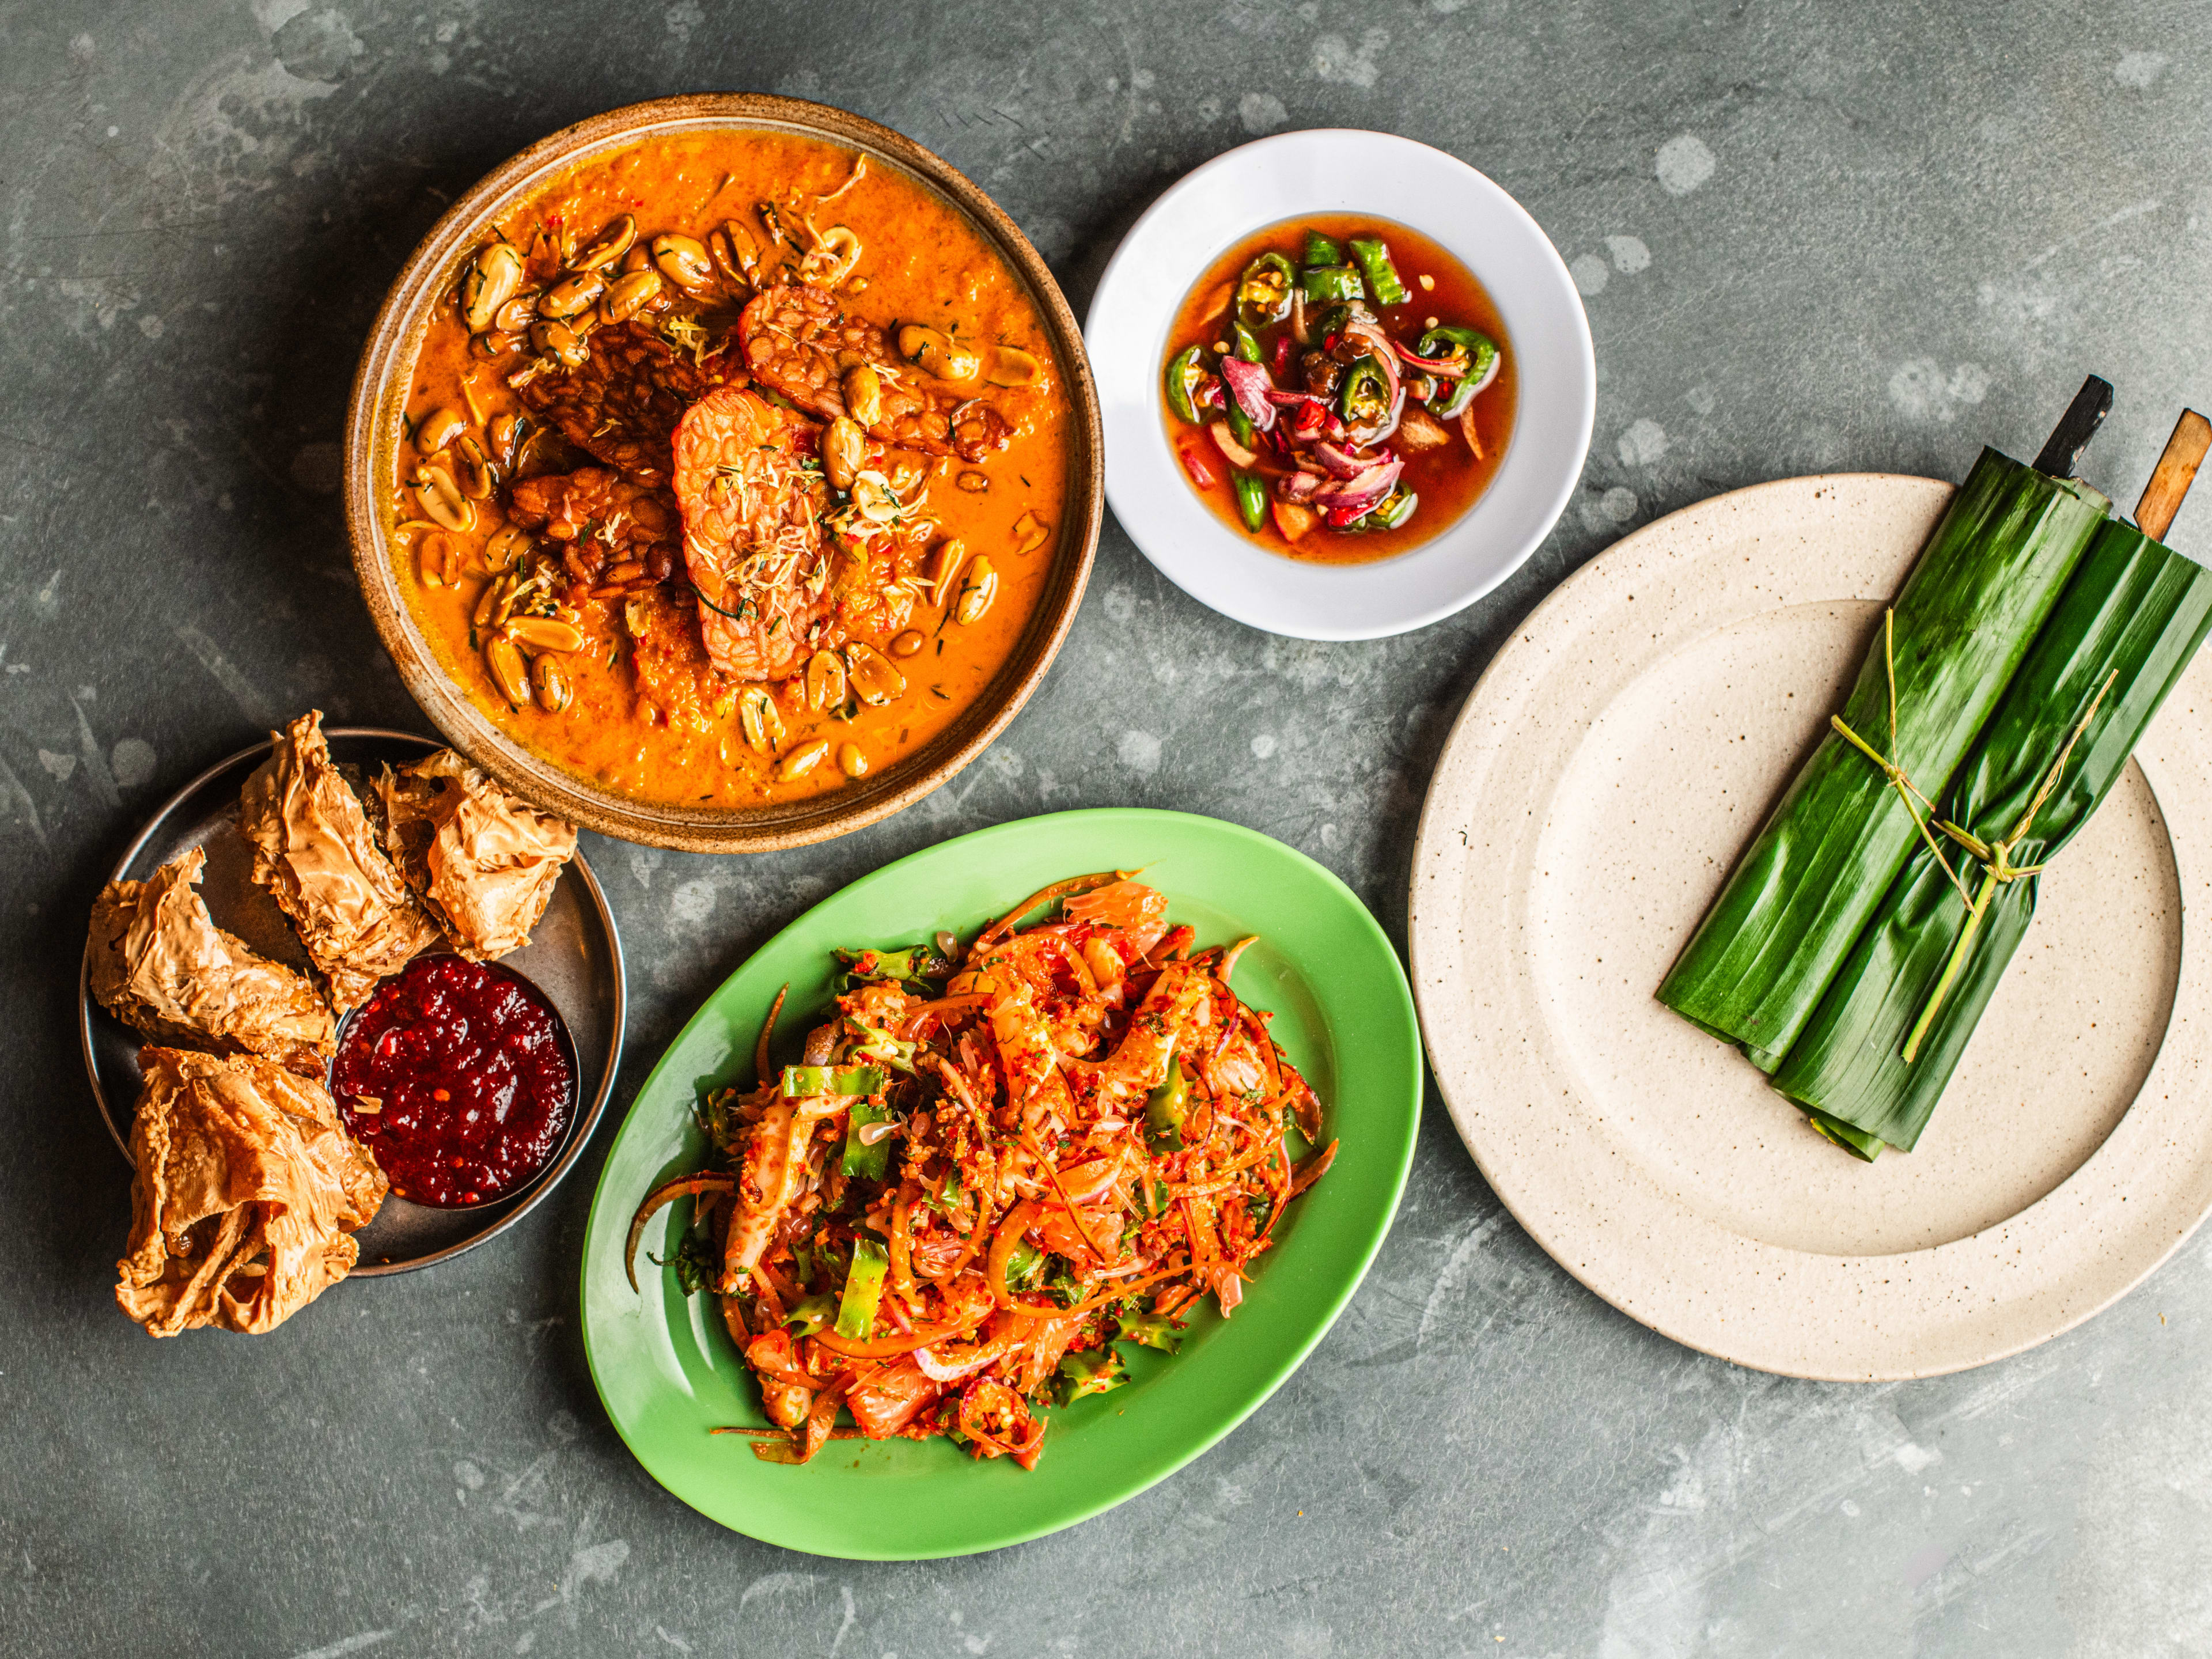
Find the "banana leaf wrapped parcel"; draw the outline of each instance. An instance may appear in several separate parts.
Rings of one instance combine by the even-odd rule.
[[[1869,1160],[1887,1144],[1908,1152],[1917,1142],[2034,914],[2041,867],[2065,848],[2118,780],[2132,751],[2212,627],[2212,573],[2121,520],[2100,526],[2071,581],[1951,785],[1934,845],[1916,846],[1772,1079],[1775,1088],[1807,1109],[1816,1129]],[[1882,775],[1861,756],[1856,758],[1869,777]]]
[[[1897,777],[1939,799],[2060,598],[2110,504],[2097,491],[1984,449],[1942,518],[1893,605],[1893,626],[1877,636],[1838,718],[1870,743],[1887,742],[1886,766],[1875,763],[1838,731],[1824,738],[1755,837],[1657,990],[1659,1000],[1712,1033],[1735,1043],[1771,1074],[1802,1033],[1924,833]]]

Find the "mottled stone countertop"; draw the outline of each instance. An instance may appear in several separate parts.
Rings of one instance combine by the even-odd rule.
[[[1628,529],[1721,489],[1820,470],[1961,475],[1984,440],[2027,454],[2087,370],[2121,389],[2090,477],[2130,501],[2183,401],[2212,399],[2212,45],[2202,5],[1497,0],[1097,0],[1079,6],[200,0],[12,0],[0,33],[0,1649],[16,1655],[2158,1655],[2212,1651],[2212,1237],[2085,1328],[2014,1360],[1938,1382],[1863,1388],[1780,1381],[1686,1352],[1600,1304],[1504,1215],[1432,1098],[1397,1226],[1345,1317],[1282,1392],[1215,1449],[1135,1501],[1047,1540],[965,1561],[863,1566],[791,1555],[719,1528],[655,1487],[611,1431],[587,1376],[574,1318],[581,1227],[611,1121],[696,1001],[775,927],[853,877],[952,833],[1056,808],[1133,802],[1217,814],[1277,836],[1341,873],[1402,945],[1411,829],[1443,729],[1497,645],[1554,583]],[[422,1275],[344,1285],[270,1338],[149,1340],[109,1297],[129,1211],[125,1171],[94,1115],[72,1037],[76,952],[97,882],[150,807],[193,771],[311,702],[340,722],[420,726],[357,598],[336,495],[341,421],[359,342],[397,264],[447,202],[496,161],[557,125],[618,103],[702,87],[773,90],[848,106],[915,136],[991,191],[1049,259],[1079,315],[1121,232],[1173,178],[1249,136],[1301,125],[1389,129],[1464,156],[1521,198],[1570,260],[1598,347],[1597,438],[1566,517],[1526,569],[1463,616],[1396,641],[1322,646],[1262,636],[1200,610],[1159,578],[1109,520],[1082,617],[1043,690],[981,763],[907,814],[840,842],[745,860],[588,842],[631,956],[630,1058],[602,1140],[557,1197],[501,1243]],[[2173,539],[2212,550],[2212,508],[2197,508]]]

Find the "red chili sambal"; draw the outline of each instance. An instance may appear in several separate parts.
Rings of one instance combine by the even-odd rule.
[[[430,1207],[463,1207],[496,1200],[517,1190],[546,1164],[562,1140],[572,1112],[575,1071],[559,1016],[534,984],[508,969],[449,954],[420,957],[381,986],[349,1020],[331,1074],[332,1088],[349,1132],[369,1150],[391,1182],[393,1194]]]

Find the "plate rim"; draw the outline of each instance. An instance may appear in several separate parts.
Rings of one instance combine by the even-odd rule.
[[[1455,1130],[1488,1183],[1522,1227],[1558,1264],[1607,1304],[1674,1341],[1733,1363],[1778,1375],[1838,1382],[1901,1381],[1949,1374],[2009,1358],[2064,1334],[2113,1305],[2164,1265],[2212,1212],[2212,1188],[2197,1192],[2186,1224],[2147,1234],[2119,1270],[2101,1278],[2080,1301],[2049,1307],[2018,1295],[2015,1334],[1931,1363],[1914,1363],[1908,1350],[1932,1332],[1961,1325],[1967,1311],[1955,1307],[1949,1325],[1931,1310],[1920,1315],[1920,1331],[1884,1338],[1900,1352],[1865,1364],[1869,1342],[1833,1344],[1861,1351],[1850,1364],[1815,1356],[1808,1343],[1791,1352],[1723,1313],[1698,1310],[1694,1285],[1662,1307],[1638,1297],[1620,1270],[1606,1272],[1606,1246],[1618,1257],[1628,1241],[1601,1238],[1602,1227],[1545,1214],[1523,1170],[1486,1152],[1481,1079],[1464,1077],[1454,1054],[1439,1055],[1437,1032],[1464,1016],[1460,1009],[1431,1019],[1433,969],[1465,954],[1451,944],[1460,911],[1440,890],[1435,908],[1424,902],[1424,890],[1456,872],[1443,799],[1445,771],[1463,738],[1486,714],[1487,695],[1521,671],[1521,653],[1537,647],[1584,588],[1612,579],[1607,561],[1621,565],[1663,540],[1655,532],[1740,509],[1759,495],[1816,501],[1823,490],[1938,491],[1937,505],[1956,488],[1947,481],[1895,473],[1822,473],[1765,481],[1691,503],[1624,537],[1561,582],[1513,633],[1484,671],[1451,723],[1422,805],[1408,881],[1408,957],[1427,1060]],[[2170,1054],[2178,1067],[2199,1063],[2185,1037],[2186,996],[2203,971],[2187,945],[2188,889],[2197,869],[2193,838],[2176,826],[2175,798],[2191,787],[2189,769],[2165,751],[2180,728],[2166,717],[2186,701],[2177,695],[2139,744],[2135,757],[2158,804],[2183,896],[2183,944],[2168,1026],[2135,1097],[2110,1135],[2059,1183],[2031,1204],[1972,1235],[1919,1249],[1879,1255],[1801,1251],[1774,1245],[1693,1216],[1677,1200],[1668,1200],[1685,1224],[1698,1225],[1810,1273],[1820,1264],[1889,1264],[1881,1291],[1913,1290],[1925,1305],[1939,1299],[1946,1252],[1960,1260],[2036,1217],[2039,1224],[2089,1200],[2085,1176],[2112,1152],[2137,1104],[2160,1088]],[[1877,1328],[1866,1290],[1855,1285],[1864,1325]],[[2203,732],[2181,732],[2200,757],[2208,746]],[[1935,1268],[1936,1285],[1911,1286],[1917,1268]],[[2212,672],[2212,658],[2201,658],[2195,672]],[[2086,1227],[2104,1212],[2084,1211]]]
[[[436,1265],[496,1237],[531,1212],[563,1181],[596,1133],[620,1070],[627,1021],[627,969],[618,927],[601,885],[580,844],[569,861],[581,877],[607,939],[612,971],[611,1035],[599,1089],[570,1131],[562,1156],[534,1179],[520,1203],[478,1232],[440,1250],[404,1261],[357,1264],[344,1275],[349,1279],[388,1277]],[[203,769],[166,799],[147,820],[103,878],[103,884],[127,878],[125,873],[171,814],[222,774],[270,748],[276,738],[245,747]],[[77,1042],[97,1112],[125,1163],[135,1170],[136,1164],[100,1078],[94,1048],[94,1021],[97,1005],[89,987],[90,942],[88,938],[79,960]],[[436,739],[415,732],[385,727],[341,726],[325,728],[325,738],[370,738],[420,744],[428,753],[444,746]]]
[[[1102,271],[1084,323],[1085,344],[1099,362],[1099,406],[1109,441],[1103,471],[1106,499],[1124,532],[1162,574],[1200,603],[1244,625],[1281,636],[1338,641],[1395,637],[1443,621],[1492,592],[1527,563],[1555,528],[1579,484],[1595,431],[1596,404],[1595,357],[1586,308],[1562,255],[1530,210],[1495,179],[1455,154],[1402,135],[1352,127],[1315,127],[1269,134],[1216,155],[1173,181],[1131,224]],[[1152,550],[1121,508],[1145,491],[1132,489],[1133,444],[1112,442],[1119,379],[1125,374],[1120,352],[1095,337],[1121,324],[1113,313],[1145,235],[1192,191],[1204,187],[1224,172],[1266,165],[1279,151],[1348,143],[1401,151],[1425,167],[1441,166],[1462,175],[1508,221],[1525,229],[1557,307],[1556,321],[1571,321],[1566,337],[1573,377],[1557,395],[1573,403],[1572,465],[1564,464],[1515,553],[1491,574],[1441,599],[1421,602],[1378,622],[1334,622],[1328,614],[1328,589],[1356,583],[1372,592],[1381,574],[1432,554],[1443,563],[1463,554],[1452,540],[1481,509],[1482,499],[1436,538],[1389,559],[1345,567],[1306,563],[1248,547],[1193,499],[1194,513],[1178,513],[1177,532],[1202,541],[1208,557],[1245,555],[1267,560],[1261,572],[1294,572],[1317,587],[1311,598],[1286,603],[1307,614],[1276,615],[1244,600],[1237,586],[1201,593],[1190,580],[1199,562]],[[1529,411],[1530,376],[1524,376],[1514,441],[1518,443]],[[1218,245],[1223,250],[1256,226],[1297,216],[1293,211],[1255,221]],[[1157,417],[1139,443],[1168,447]],[[1439,229],[1400,215],[1377,215],[1399,219],[1441,240]],[[1149,337],[1132,356],[1149,365],[1155,353]],[[1248,587],[1255,593],[1282,586],[1279,581]]]
[[[900,1561],[952,1559],[995,1551],[1063,1531],[1132,1499],[1187,1468],[1250,1418],[1308,1359],[1358,1292],[1396,1219],[1417,1147],[1425,1089],[1419,1018],[1404,962],[1371,909],[1339,875],[1300,850],[1250,827],[1205,814],[1137,805],[1073,809],[1006,821],[916,849],[823,895],[752,951],[700,999],[697,1007],[670,1040],[631,1099],[602,1163],[581,1244],[577,1304],[587,1369],[609,1420],[641,1470],[671,1496],[723,1527],[766,1543],[825,1559]],[[1394,970],[1395,1012],[1401,1012],[1407,1083],[1398,1156],[1389,1173],[1389,1194],[1347,1260],[1351,1268],[1340,1291],[1322,1307],[1294,1348],[1253,1391],[1162,1467],[1130,1481],[1110,1483],[1057,1518],[944,1547],[911,1549],[823,1548],[750,1528],[668,1485],[610,1400],[592,1315],[591,1256],[602,1232],[602,1216],[621,1141],[629,1133],[680,1049],[714,1004],[748,967],[804,928],[817,912],[857,887],[889,879],[903,868],[957,847],[1012,836],[1047,833],[1042,827],[1080,819],[1200,824],[1203,833],[1262,844],[1308,870],[1341,900]],[[607,1209],[605,1237],[612,1245],[628,1227],[621,1200]]]

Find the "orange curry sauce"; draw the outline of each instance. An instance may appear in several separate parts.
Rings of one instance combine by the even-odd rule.
[[[1447,530],[1473,506],[1495,477],[1511,434],[1517,400],[1516,358],[1494,303],[1478,280],[1433,240],[1407,226],[1370,216],[1322,214],[1281,222],[1241,241],[1212,263],[1179,307],[1161,363],[1161,406],[1169,439],[1187,482],[1236,532],[1280,555],[1311,562],[1342,564],[1374,562],[1410,550]],[[1368,302],[1389,337],[1412,348],[1428,328],[1439,324],[1475,328],[1497,343],[1500,357],[1498,375],[1471,406],[1484,452],[1479,459],[1468,449],[1457,419],[1443,422],[1450,441],[1425,452],[1393,444],[1406,464],[1401,485],[1419,494],[1414,517],[1398,529],[1347,532],[1317,526],[1292,544],[1270,517],[1255,533],[1244,528],[1229,476],[1231,464],[1201,427],[1182,422],[1166,404],[1166,367],[1189,345],[1206,347],[1211,368],[1214,345],[1232,345],[1229,318],[1237,283],[1252,261],[1272,250],[1298,267],[1310,229],[1346,248],[1355,235],[1383,239],[1410,298],[1396,307]],[[1256,331],[1272,374],[1273,342],[1290,329],[1287,323]],[[1304,390],[1294,356],[1289,375],[1274,377],[1284,391]],[[1212,483],[1201,485],[1194,475],[1194,459],[1212,477]],[[1288,464],[1263,452],[1261,465],[1286,471]]]
[[[833,290],[847,317],[896,334],[901,323],[921,323],[987,355],[997,344],[1030,353],[1037,379],[1020,388],[976,386],[1012,428],[1008,444],[975,463],[870,445],[868,466],[921,471],[923,494],[902,514],[890,568],[920,591],[892,628],[880,604],[831,618],[825,647],[860,641],[889,654],[907,684],[890,702],[810,710],[802,674],[769,685],[785,729],[762,750],[748,744],[738,704],[745,686],[708,665],[683,558],[659,584],[630,574],[625,592],[569,585],[561,597],[584,642],[554,662],[571,690],[557,713],[558,692],[511,703],[495,682],[474,618],[492,580],[484,552],[507,523],[509,489],[522,479],[599,464],[536,419],[466,534],[428,524],[411,485],[426,458],[415,446],[427,416],[456,410],[480,447],[492,422],[525,408],[506,378],[533,356],[527,337],[471,337],[453,288],[441,294],[412,370],[397,476],[388,481],[393,557],[408,601],[446,669],[493,720],[533,751],[588,782],[650,802],[739,807],[814,795],[849,781],[837,758],[852,744],[868,772],[879,772],[931,740],[981,693],[1010,657],[1042,591],[1059,537],[1068,481],[1068,418],[1044,324],[1019,280],[958,210],[878,158],[841,194],[854,167],[853,154],[816,140],[777,133],[728,132],[654,138],[584,164],[507,212],[495,228],[520,250],[544,231],[574,248],[625,213],[635,216],[638,250],[665,233],[699,240],[734,221],[764,253],[776,246],[756,204],[812,210],[818,230],[848,226],[862,244],[859,261]],[[740,386],[748,379],[735,324],[750,288],[720,276],[710,283],[700,364]],[[979,556],[996,568],[998,589],[987,611],[964,624],[953,613]],[[818,738],[830,752],[802,776],[779,779],[779,760]],[[929,579],[948,538],[965,543],[966,567],[939,591]],[[534,259],[525,287],[538,286],[558,258]],[[892,641],[919,629],[921,650],[899,656]],[[656,656],[643,677],[635,659],[641,646]]]

